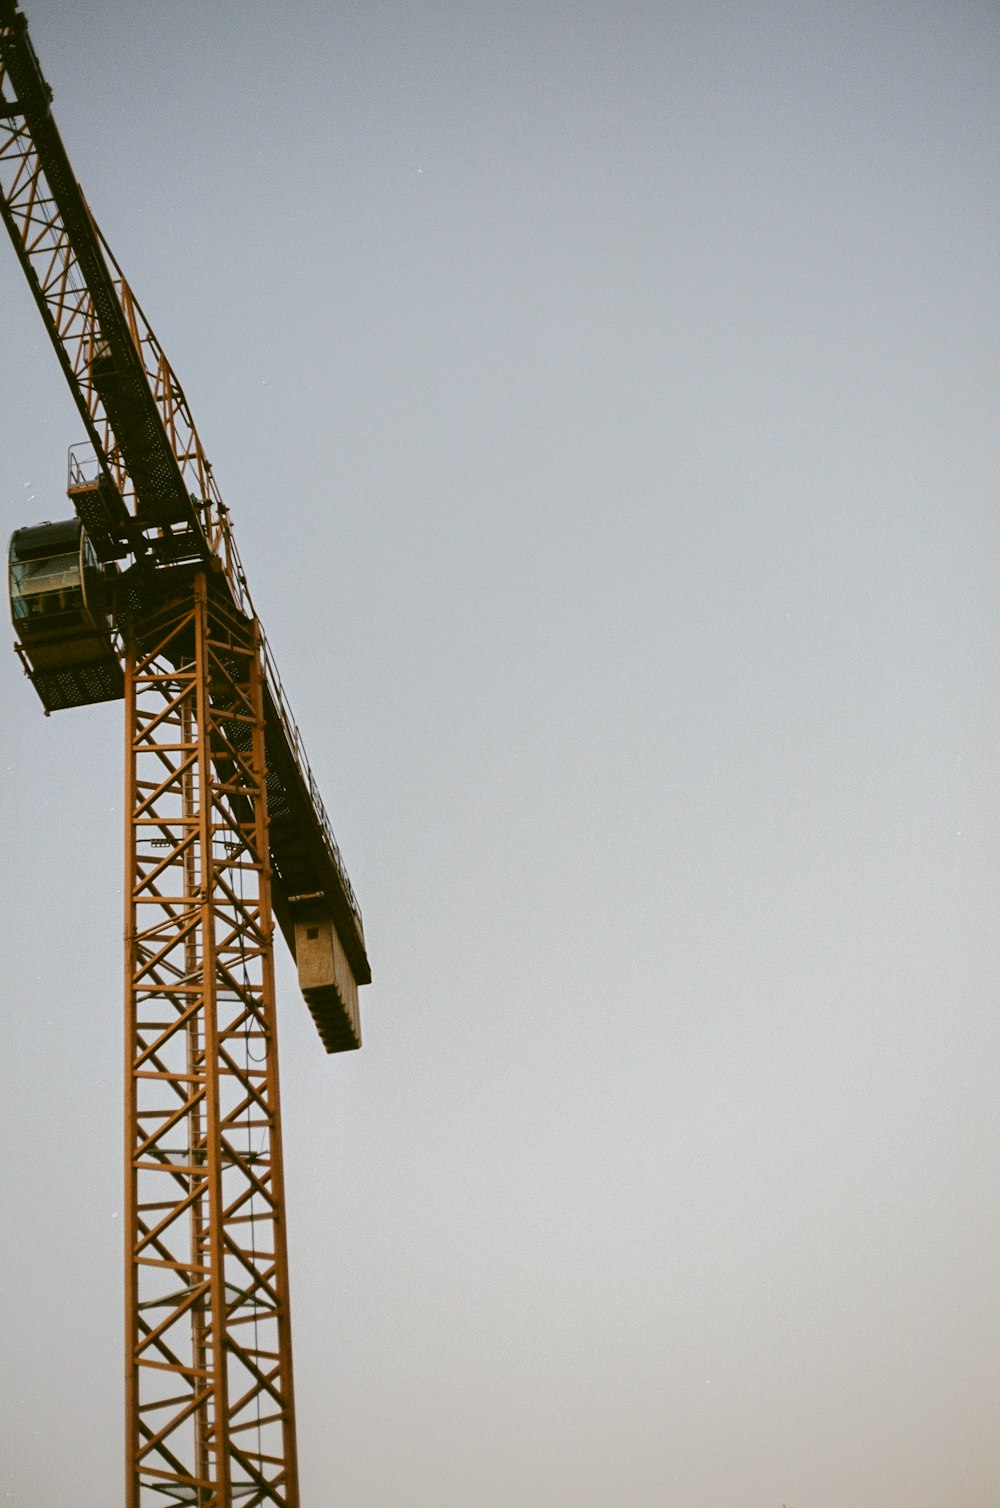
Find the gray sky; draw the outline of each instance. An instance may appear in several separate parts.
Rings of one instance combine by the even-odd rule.
[[[994,1508],[1000,1497],[997,938],[997,81],[1000,19],[991,3],[950,3],[555,3],[112,0],[25,0],[60,127],[90,202],[181,378],[229,505],[257,600],[364,909],[376,983],[363,994],[365,1051],[328,1060],[281,956],[282,1064],[303,1501],[316,1508]],[[107,1508],[121,1497],[121,708],[43,716],[11,653],[2,656],[5,975],[0,1091],[4,1380],[0,1394],[0,1498],[14,1508]],[[0,496],[6,528],[65,515],[65,451],[80,427],[11,249],[0,245]]]

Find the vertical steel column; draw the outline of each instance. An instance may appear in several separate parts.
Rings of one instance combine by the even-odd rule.
[[[206,570],[181,572],[159,607],[135,615],[126,630],[127,804],[126,917],[126,1172],[127,1508],[186,1503],[201,1508],[298,1504],[279,1111],[260,647],[257,626],[237,611]]]

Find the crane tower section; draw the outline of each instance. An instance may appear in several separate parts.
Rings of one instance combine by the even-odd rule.
[[[126,621],[127,805],[131,837],[127,853],[126,989],[128,1120],[135,1136],[127,1167],[127,1313],[132,1323],[126,1384],[134,1457],[129,1508],[158,1500],[200,1503],[297,1503],[288,1307],[267,848],[267,803],[259,649],[254,630],[197,569],[188,594],[173,590]]]

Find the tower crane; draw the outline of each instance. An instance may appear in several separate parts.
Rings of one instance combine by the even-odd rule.
[[[76,403],[87,439],[70,450],[67,490],[72,517],[17,528],[9,546],[9,588],[17,652],[46,714],[104,701],[125,702],[125,1032],[125,1330],[126,1508],[188,1504],[206,1508],[299,1507],[289,1309],[273,962],[275,919],[296,962],[301,990],[327,1052],[360,1047],[358,988],[371,978],[359,907],[251,598],[223,500],[179,382],[83,197],[52,115],[52,98],[16,0],[0,0],[0,213]]]

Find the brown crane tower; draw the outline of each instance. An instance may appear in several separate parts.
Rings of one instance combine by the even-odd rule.
[[[230,522],[179,383],[86,205],[53,120],[48,88],[16,0],[0,0],[0,212],[79,410],[88,441],[69,452],[70,520],[19,528],[10,542],[9,579],[16,648],[46,712],[124,699],[126,738],[125,1172],[126,1176],[126,1508],[187,1504],[211,1508],[299,1505],[289,1316],[273,966],[274,917],[297,963],[301,989],[328,1052],[360,1047],[358,986],[371,980],[361,915],[249,593]]]

